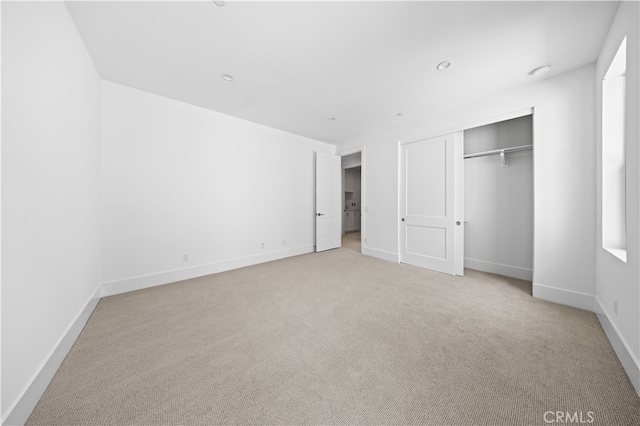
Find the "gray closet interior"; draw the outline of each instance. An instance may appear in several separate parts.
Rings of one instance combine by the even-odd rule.
[[[464,204],[465,220],[464,259],[465,268],[484,271],[531,281],[533,265],[533,204],[534,198],[533,187],[532,114],[522,117],[470,129],[464,131]]]

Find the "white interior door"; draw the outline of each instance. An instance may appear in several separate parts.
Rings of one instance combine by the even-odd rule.
[[[406,263],[447,273],[459,275],[463,275],[463,250],[462,185],[463,149],[461,132],[401,145],[400,180],[400,227],[399,231],[400,261]]]
[[[315,219],[316,239],[316,252],[341,247],[342,224],[341,193],[341,160],[339,156],[316,152],[316,162],[315,166],[316,174],[316,215]]]

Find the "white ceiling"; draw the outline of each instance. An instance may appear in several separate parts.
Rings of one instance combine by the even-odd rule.
[[[553,76],[594,62],[617,9],[618,2],[432,2],[365,1],[353,2],[229,2],[222,8],[207,0],[188,2],[67,2],[70,12],[103,79],[119,83],[304,136],[335,144],[369,134],[403,121],[424,118],[437,111],[445,111],[504,90]],[[533,68],[550,63],[553,71],[543,76],[527,75]],[[436,71],[436,64],[447,59],[454,64],[445,71]],[[221,73],[233,74],[234,82],[223,81]]]

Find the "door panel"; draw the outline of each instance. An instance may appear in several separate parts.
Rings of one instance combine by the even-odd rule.
[[[407,225],[407,227],[412,229],[407,230],[407,237],[406,250],[408,254],[428,256],[435,259],[446,260],[447,236],[446,229],[436,227],[416,226]]]
[[[446,146],[445,141],[435,141],[433,142],[407,147],[408,153],[406,164],[407,188],[407,215],[419,217],[446,217],[446,211]]]
[[[339,156],[317,152],[315,169],[316,173],[316,215],[315,219],[316,237],[316,252],[341,247],[341,225],[342,217],[340,185],[341,167],[341,160]]]
[[[463,252],[460,235],[462,230],[461,206],[457,205],[461,198],[455,193],[462,190],[460,178],[462,165],[462,135],[457,133],[401,145],[400,180],[400,213],[401,217],[399,237],[400,241],[400,261],[446,273],[462,275]]]

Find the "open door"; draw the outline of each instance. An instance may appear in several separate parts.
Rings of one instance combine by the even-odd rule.
[[[463,275],[463,254],[462,181],[463,153],[462,134],[461,132],[404,144],[400,148],[400,206],[399,249],[401,262],[455,275]]]
[[[342,227],[341,202],[341,161],[339,156],[318,152],[316,152],[315,177],[316,188],[315,192],[316,198],[316,215],[315,219],[316,239],[316,252],[337,248],[341,246],[341,231]]]

